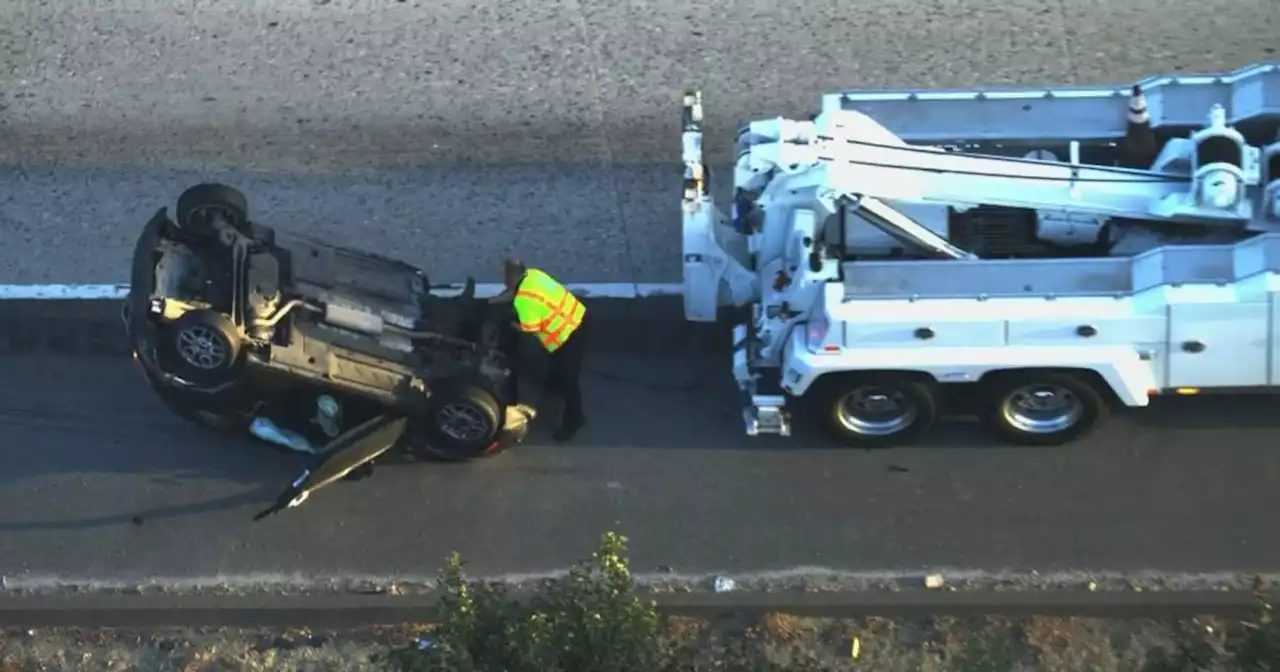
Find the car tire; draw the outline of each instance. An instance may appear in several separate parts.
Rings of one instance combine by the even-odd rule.
[[[496,396],[479,385],[455,383],[436,391],[423,415],[414,419],[409,429],[413,452],[434,459],[449,461],[466,461],[492,456],[500,452],[499,437],[505,410]]]
[[[932,385],[911,375],[888,373],[866,373],[839,377],[823,382],[820,404],[828,429],[839,442],[850,447],[869,448],[887,448],[909,445],[933,428],[938,416],[938,402]]]
[[[205,183],[188,188],[179,196],[176,212],[178,228],[192,235],[203,238],[216,238],[217,231],[212,222],[211,216],[218,215],[229,225],[244,234],[249,234],[248,211],[247,199],[241,192],[231,187],[216,183]]]
[[[983,424],[991,434],[1006,443],[1031,446],[1053,446],[1065,444],[1083,437],[1102,423],[1110,414],[1110,404],[1096,386],[1081,376],[1053,371],[1028,371],[1002,374],[984,383],[984,405],[980,415]]]
[[[242,342],[237,329],[226,315],[210,309],[196,309],[183,314],[166,329],[170,358],[179,376],[202,385],[216,385],[232,379],[239,361]]]

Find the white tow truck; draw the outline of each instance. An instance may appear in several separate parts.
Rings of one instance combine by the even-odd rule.
[[[1222,74],[1161,76],[1123,87],[999,88],[959,91],[847,91],[823,96],[821,112],[809,119],[754,120],[738,132],[729,214],[717,209],[702,151],[702,93],[686,92],[683,103],[683,292],[686,320],[709,322],[735,315],[733,372],[743,397],[747,434],[791,434],[788,400],[810,399],[841,441],[865,447],[908,444],[928,431],[944,412],[973,413],[1000,439],[1022,445],[1054,445],[1074,440],[1099,424],[1115,406],[1146,407],[1154,395],[1280,390],[1280,66],[1277,61]]]

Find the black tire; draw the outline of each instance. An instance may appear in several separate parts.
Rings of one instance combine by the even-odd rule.
[[[218,234],[210,218],[215,215],[221,216],[226,223],[242,233],[249,235],[248,210],[247,199],[242,193],[231,187],[216,183],[206,183],[190,187],[181,194],[177,203],[176,220],[180,229],[198,237],[214,237]]]
[[[1000,374],[984,383],[984,406],[979,416],[987,430],[1002,441],[1016,445],[1039,446],[1057,446],[1076,440],[1096,429],[1110,414],[1111,408],[1106,398],[1089,380],[1073,374],[1053,371],[1019,371]]]
[[[456,383],[448,385],[435,393],[425,413],[411,422],[409,429],[413,452],[432,458],[447,461],[467,461],[496,455],[501,449],[498,441],[505,415],[503,406],[495,395],[478,385]]]
[[[822,381],[819,402],[828,429],[838,441],[847,446],[863,448],[885,448],[909,445],[933,428],[938,416],[938,402],[931,384],[909,375],[890,373],[867,373],[842,376]],[[863,416],[859,416],[858,406],[862,406]],[[866,408],[871,404],[877,405],[881,408]]]
[[[179,376],[204,385],[215,385],[232,379],[239,361],[242,342],[236,327],[226,315],[210,309],[197,309],[185,313],[166,329],[171,362]]]

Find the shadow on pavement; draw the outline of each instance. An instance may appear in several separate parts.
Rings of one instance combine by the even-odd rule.
[[[38,354],[19,357],[0,357],[0,377],[8,383],[0,391],[0,431],[5,437],[6,468],[0,472],[0,496],[9,485],[31,490],[50,477],[74,475],[81,480],[109,477],[119,481],[119,500],[103,503],[101,516],[63,516],[58,522],[0,520],[0,531],[83,529],[182,518],[257,505],[272,499],[302,468],[303,456],[281,452],[248,437],[223,435],[176,418],[155,398],[128,357]],[[690,346],[663,357],[631,357],[602,352],[589,358],[585,400],[589,424],[573,443],[557,447],[549,437],[559,417],[559,404],[541,404],[535,385],[525,385],[524,400],[543,406],[527,441],[508,454],[474,464],[385,465],[385,469],[431,469],[437,476],[447,469],[461,477],[492,469],[526,472],[532,476],[571,469],[577,457],[603,450],[784,451],[789,452],[850,451],[829,440],[811,408],[796,407],[793,437],[745,437],[727,358]],[[1047,450],[996,444],[973,422],[944,422],[915,450],[1050,451],[1104,451],[1134,439],[1161,443],[1160,433],[1197,430],[1270,429],[1280,425],[1270,396],[1159,398],[1150,409],[1128,409],[1082,443]],[[527,370],[529,381],[540,381],[538,370]],[[57,495],[74,500],[75,491]],[[168,497],[174,504],[154,505]]]

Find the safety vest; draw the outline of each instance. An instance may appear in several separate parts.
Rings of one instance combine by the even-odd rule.
[[[530,268],[517,288],[513,303],[522,331],[535,334],[548,352],[554,352],[560,348],[581,324],[587,308],[562,285],[540,270]]]

